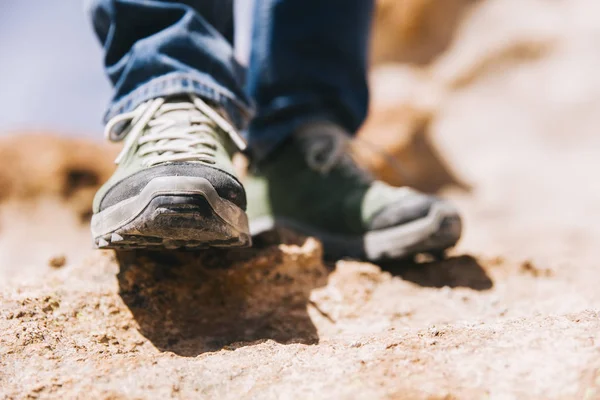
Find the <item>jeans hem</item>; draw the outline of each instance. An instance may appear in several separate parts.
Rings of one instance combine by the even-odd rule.
[[[222,107],[238,130],[244,129],[252,115],[251,108],[239,100],[231,93],[223,88],[210,83],[204,82],[196,77],[189,74],[175,72],[155,78],[145,83],[126,95],[111,104],[105,114],[104,118],[105,122],[117,115],[131,111],[141,104],[151,99],[182,94],[194,94],[204,99],[215,103]]]

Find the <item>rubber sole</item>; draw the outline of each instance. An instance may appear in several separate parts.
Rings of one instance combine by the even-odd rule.
[[[198,249],[213,247],[246,247],[251,245],[251,237],[245,212],[234,204],[221,198],[208,180],[196,177],[159,177],[149,182],[139,195],[128,199],[95,214],[92,218],[92,233],[96,248],[121,250],[134,249],[175,249],[179,248]]]
[[[274,219],[267,217],[250,221],[250,231],[254,236],[278,227],[288,228],[308,236],[313,236],[319,239],[323,244],[325,256],[329,259],[338,259],[347,257],[374,262],[409,258],[417,254],[430,254],[437,258],[442,258],[446,250],[455,246],[460,238],[462,230],[462,223],[460,217],[455,208],[444,202],[440,202],[432,207],[427,216],[395,227],[369,232],[361,236],[352,236],[338,235],[320,231],[300,223],[283,218]]]

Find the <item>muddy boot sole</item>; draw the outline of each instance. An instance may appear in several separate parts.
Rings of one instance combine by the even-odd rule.
[[[172,176],[156,178],[149,182],[139,195],[125,200],[95,214],[92,218],[92,233],[96,248],[121,250],[134,249],[175,249],[179,248],[196,249],[215,247],[223,248],[232,247],[246,247],[251,245],[247,216],[243,210],[231,202],[220,197],[210,182],[204,178]]]

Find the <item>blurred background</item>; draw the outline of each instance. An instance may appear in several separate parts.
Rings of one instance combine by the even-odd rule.
[[[0,5],[0,84],[3,89],[0,99],[0,131],[4,133],[25,130],[41,129],[68,135],[84,135],[100,137],[102,113],[111,95],[109,83],[103,74],[101,49],[93,34],[89,20],[84,11],[84,2],[80,0],[65,0],[54,2],[39,0],[22,1],[16,0],[5,0]]]

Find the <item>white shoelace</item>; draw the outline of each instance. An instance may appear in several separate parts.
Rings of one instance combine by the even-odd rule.
[[[233,126],[201,99],[195,96],[190,96],[191,102],[180,101],[171,103],[167,103],[164,98],[153,99],[139,106],[133,111],[121,114],[111,119],[105,129],[105,136],[109,141],[118,142],[126,138],[123,149],[116,158],[115,163],[119,164],[134,146],[138,148],[138,155],[143,158],[144,166],[152,166],[164,163],[182,161],[193,161],[214,164],[220,129],[229,136],[235,145],[241,150],[246,149],[246,143]],[[191,112],[186,119],[172,117],[173,112],[186,112]],[[125,124],[127,125],[125,129],[117,129]],[[183,121],[186,126],[181,126]]]

